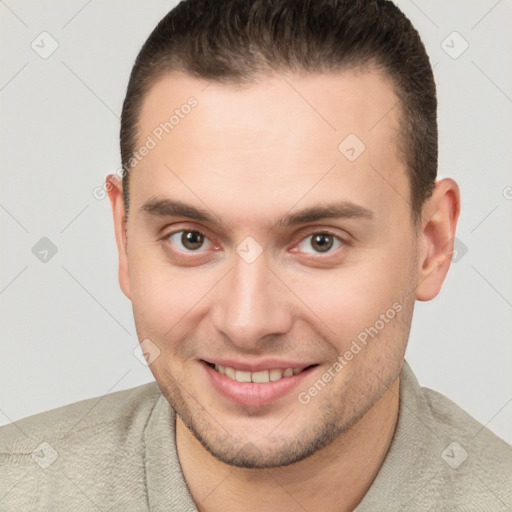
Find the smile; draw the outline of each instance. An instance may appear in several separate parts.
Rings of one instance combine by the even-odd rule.
[[[252,372],[248,371],[240,370],[227,366],[223,366],[218,364],[207,363],[219,373],[234,381],[247,383],[251,382],[256,383],[265,383],[277,381],[281,379],[290,377],[300,373],[307,367],[291,368],[276,368]]]
[[[317,368],[318,364],[306,364],[301,367],[299,361],[261,361],[257,363],[242,363],[238,365],[231,361],[213,362],[201,359],[201,365],[206,372],[206,376],[213,389],[226,399],[233,404],[256,408],[268,405],[289,394]]]

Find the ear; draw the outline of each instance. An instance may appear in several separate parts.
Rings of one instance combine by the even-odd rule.
[[[118,273],[120,286],[124,294],[131,300],[131,293],[130,278],[128,260],[127,236],[126,231],[127,218],[125,212],[121,181],[119,177],[115,175],[108,175],[105,183],[112,209],[116,241],[118,250],[119,266]]]
[[[423,208],[421,231],[419,235],[418,283],[416,290],[416,300],[427,301],[436,297],[440,290],[449,268],[453,252],[455,231],[460,211],[460,194],[458,184],[453,179],[443,179],[436,183],[432,196],[428,199]]]

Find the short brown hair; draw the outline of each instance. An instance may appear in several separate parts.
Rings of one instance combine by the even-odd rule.
[[[165,74],[174,71],[184,71],[192,76],[222,83],[242,83],[256,80],[259,76],[277,71],[329,72],[358,66],[373,65],[384,71],[391,79],[401,107],[401,132],[398,143],[410,176],[411,209],[415,219],[419,220],[423,203],[432,194],[437,172],[438,144],[436,91],[432,68],[419,34],[399,8],[389,0],[183,0],[158,23],[141,49],[132,70],[122,111],[120,139],[123,174],[123,193],[126,212],[129,204],[129,161],[136,147],[139,115],[144,97],[152,85]]]

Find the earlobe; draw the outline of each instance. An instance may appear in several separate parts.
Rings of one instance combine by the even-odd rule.
[[[131,289],[128,259],[127,221],[124,204],[121,179],[115,175],[107,175],[105,183],[112,209],[116,242],[118,250],[118,256],[119,266],[118,273],[120,286],[124,294],[131,300]]]
[[[437,182],[433,194],[424,206],[420,237],[418,268],[418,279],[416,291],[416,300],[427,301],[436,297],[440,290],[449,268],[453,251],[455,232],[460,210],[460,194],[458,184],[453,179],[444,179]]]

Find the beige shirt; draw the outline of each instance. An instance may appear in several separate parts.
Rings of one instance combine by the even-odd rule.
[[[0,511],[7,511],[167,511],[193,512],[197,510],[186,485],[177,455],[175,441],[175,413],[153,382],[142,386],[73,404],[27,418],[0,429]],[[439,393],[420,387],[406,362],[401,376],[399,420],[389,452],[373,484],[357,508],[356,512],[440,511],[495,512],[512,510],[512,448]]]

